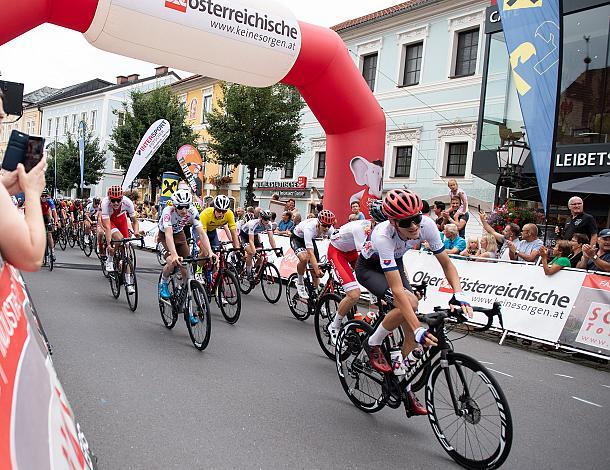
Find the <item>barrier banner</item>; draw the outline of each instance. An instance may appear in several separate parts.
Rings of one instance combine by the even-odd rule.
[[[559,339],[559,343],[600,354],[610,356],[610,277],[596,274],[587,274],[585,278],[574,306],[569,316]]]
[[[502,304],[504,326],[507,330],[551,342],[557,342],[568,317],[571,313],[586,273],[579,271],[562,271],[552,276],[546,276],[541,267],[532,265],[516,265],[501,263],[489,263],[451,259],[460,276],[463,290],[471,296],[473,305],[490,308],[495,300]],[[420,309],[425,311],[439,305],[446,306],[453,292],[445,278],[441,267],[432,254],[410,250],[403,259],[410,279],[415,283],[428,282],[427,299],[420,301]],[[474,322],[483,324],[487,321],[485,315],[475,313]]]
[[[145,133],[140,142],[130,164],[122,185],[123,190],[127,190],[142,169],[150,159],[170,135],[170,123],[164,119],[160,119],[153,123]]]
[[[40,325],[19,272],[8,264],[0,261],[0,298],[2,302],[0,313],[0,469],[27,469],[48,470],[69,468],[74,469],[93,469],[94,465],[88,444],[66,398],[53,366]]]
[[[177,152],[177,160],[192,191],[201,199],[203,194],[203,190],[205,179],[205,169],[201,155],[195,147],[191,145],[182,145]]]

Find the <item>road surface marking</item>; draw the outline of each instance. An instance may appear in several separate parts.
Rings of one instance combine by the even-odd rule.
[[[602,384],[601,386],[606,388],[610,388],[610,386],[608,385],[604,385]]]
[[[562,377],[566,378],[573,379],[574,377],[568,375],[560,374],[554,374],[555,376]]]
[[[576,400],[601,408],[602,406],[598,404],[582,399],[575,396],[572,396],[572,398],[574,398]]]
[[[494,364],[493,362],[479,361],[480,363],[488,365],[492,365]]]
[[[491,368],[487,368],[490,370],[499,374],[504,375],[509,377],[514,378],[512,375],[505,373]]]

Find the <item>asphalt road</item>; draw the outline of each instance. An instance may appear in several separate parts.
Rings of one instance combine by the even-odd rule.
[[[124,294],[116,301],[94,258],[87,258],[78,249],[59,252],[56,270],[24,275],[52,345],[55,367],[101,469],[306,468],[394,468],[427,469],[458,468],[439,445],[426,418],[405,418],[403,410],[385,409],[371,416],[356,409],[342,391],[333,362],[324,357],[315,338],[312,318],[302,323],[292,317],[283,297],[277,305],[268,304],[258,289],[246,297],[240,320],[234,326],[226,323],[214,304],[211,343],[203,353],[193,347],[182,319],[171,332],[162,325],[155,296],[159,267],[153,254],[138,251],[140,305],[134,314],[128,309]],[[519,469],[610,469],[608,438],[610,418],[610,373],[479,338],[469,337],[456,343],[456,350],[475,356],[493,370],[510,403],[514,426],[513,448],[504,468]]]

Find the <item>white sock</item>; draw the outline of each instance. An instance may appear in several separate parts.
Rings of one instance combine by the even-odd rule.
[[[169,277],[165,277],[165,275],[163,275],[162,278],[162,283],[167,284],[169,283]]]
[[[383,340],[387,337],[390,332],[390,330],[385,329],[383,325],[381,324],[371,336],[368,341],[369,346],[378,346],[382,344]]]
[[[304,275],[298,274],[298,283],[302,285],[304,284]]]
[[[333,329],[338,330],[340,329],[343,319],[343,317],[342,317],[337,314],[335,316],[331,326]]]

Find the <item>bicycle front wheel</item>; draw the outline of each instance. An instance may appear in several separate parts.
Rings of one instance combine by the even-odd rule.
[[[289,308],[294,317],[301,321],[306,320],[310,315],[308,301],[300,298],[297,292],[296,284],[298,277],[297,273],[292,273],[288,279],[286,286],[286,297]]]
[[[187,315],[186,322],[189,335],[194,346],[200,351],[205,349],[209,342],[211,330],[211,323],[210,308],[204,288],[197,280],[191,280],[189,287],[191,291],[191,297],[188,310],[191,315],[196,319],[197,323],[193,325]]]
[[[281,296],[282,286],[279,270],[273,263],[264,263],[261,275],[261,285],[263,293],[268,302],[274,304],[278,302]]]
[[[131,311],[135,311],[137,309],[138,301],[138,291],[137,280],[136,276],[135,269],[130,259],[125,259],[125,263],[123,267],[123,278],[125,287],[125,291],[128,304]],[[131,274],[128,273],[129,270]]]
[[[47,253],[48,265],[49,271],[53,271],[54,265],[53,252],[48,242],[46,247]]]
[[[67,244],[66,233],[64,228],[60,228],[62,229],[59,229],[57,240],[58,244],[62,250],[63,251],[65,251]]]
[[[458,464],[469,469],[496,469],[502,465],[510,453],[512,442],[512,419],[508,403],[498,383],[485,367],[469,356],[452,352],[448,354],[448,367],[442,368],[439,361],[431,373],[426,389],[426,401],[429,419],[434,433],[444,449]],[[457,410],[452,401],[451,396],[455,397]]]
[[[89,235],[85,235],[83,246],[83,250],[84,254],[88,257],[91,255],[95,241],[94,235],[90,233]]]
[[[325,355],[331,359],[335,359],[335,348],[332,344],[328,328],[333,321],[338,309],[338,306],[341,301],[341,297],[335,293],[326,293],[318,301],[314,315],[314,327],[317,339],[320,346]]]
[[[236,323],[239,318],[241,310],[241,291],[237,279],[233,273],[227,269],[224,269],[219,275],[216,291],[216,296],[220,310],[223,316],[228,323],[232,324]]]
[[[175,282],[173,276],[171,276],[169,281],[170,299],[166,300],[162,299],[160,295],[158,295],[158,300],[159,308],[162,320],[166,328],[171,329],[175,326],[178,318],[177,312],[175,311],[173,303],[171,299],[173,299],[176,288]],[[159,276],[158,284],[160,284],[162,279],[162,272]]]
[[[67,241],[70,247],[73,249],[76,243],[76,234],[74,233],[74,229],[71,227],[70,227],[68,232]]]

